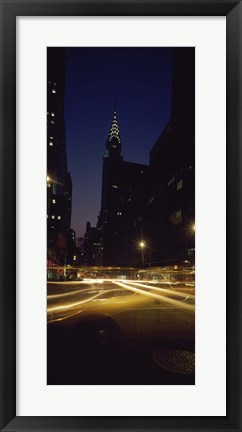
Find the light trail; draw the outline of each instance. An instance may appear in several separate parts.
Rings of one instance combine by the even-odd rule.
[[[88,299],[72,303],[68,303],[66,304],[53,307],[47,308],[47,312],[50,313],[50,312],[54,312],[62,310],[62,311],[65,310],[70,309],[74,307],[78,306],[91,301],[101,295],[103,295],[103,292],[101,292],[95,295],[90,298],[90,296]],[[109,292],[110,290],[106,291]]]
[[[129,279],[121,280],[115,277],[104,280],[100,278],[93,278],[86,281],[66,281],[62,282],[56,281],[48,283],[48,293],[47,297],[48,303],[47,309],[49,322],[62,321],[75,316],[85,311],[85,314],[93,314],[100,311],[107,311],[110,313],[115,313],[119,311],[118,306],[123,310],[129,310],[131,306],[136,308],[141,307],[145,301],[145,297],[159,300],[162,304],[158,308],[174,307],[181,311],[194,313],[195,309],[194,301],[196,296],[191,293],[192,289],[183,285],[180,290],[176,287],[169,288],[165,280],[157,285],[153,281],[144,279],[140,280]],[[54,292],[56,285],[57,293],[50,294],[53,288]],[[61,286],[61,288],[57,290],[57,286]],[[164,287],[164,282],[167,287]]]
[[[167,284],[172,288],[172,285],[171,284],[168,280],[163,274],[162,272],[161,275]]]
[[[148,296],[170,304],[181,309],[185,309],[189,311],[194,312],[195,310],[195,306],[181,302],[182,301],[172,299],[153,293],[133,287],[126,283],[122,283],[117,281],[114,281],[114,283],[122,287],[140,294]]]
[[[47,297],[49,300],[54,299],[60,298],[67,297],[72,295],[81,293],[82,294],[86,293],[87,290],[80,289],[82,290],[69,291],[71,292],[56,294],[51,294],[47,295]],[[89,287],[88,290],[90,289]]]
[[[48,323],[51,323],[63,321],[74,316],[81,314],[83,311],[83,309],[81,310],[76,311],[78,312],[70,313],[60,318],[54,318],[49,320]]]
[[[91,284],[95,281],[97,281],[97,279],[85,279],[78,281],[53,281],[49,280],[48,283],[50,285],[62,285],[60,286],[69,285],[74,285]]]
[[[182,297],[184,298],[187,294],[182,293],[177,291],[161,288],[158,288],[151,285],[147,285],[143,283],[138,282],[134,282],[128,281],[127,283],[132,285],[139,286],[150,289],[157,291],[166,293],[178,296],[178,297]],[[189,296],[191,299],[195,299],[195,296],[191,294],[189,294]],[[186,298],[188,298],[187,296]]]
[[[66,297],[77,294],[92,294],[97,293],[101,295],[102,293],[102,295],[108,292],[116,292],[121,290],[117,288],[108,289],[108,290],[103,287],[97,287],[93,285],[93,289],[95,289],[91,292],[90,293],[90,288],[72,291],[71,292],[55,294],[51,294],[47,295],[47,299],[50,300],[59,299],[65,297]]]

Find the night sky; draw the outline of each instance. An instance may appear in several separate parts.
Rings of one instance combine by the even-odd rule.
[[[66,55],[65,124],[66,128],[66,138],[68,169],[71,174],[73,186],[72,213],[71,227],[75,230],[77,236],[83,236],[86,226],[86,222],[90,221],[92,226],[96,226],[98,216],[101,206],[102,161],[106,145],[106,141],[111,124],[116,98],[117,116],[121,135],[122,153],[125,161],[148,164],[150,151],[170,117],[171,101],[172,57],[172,49],[168,48],[66,48]]]

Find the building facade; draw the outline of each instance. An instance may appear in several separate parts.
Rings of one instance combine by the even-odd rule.
[[[48,48],[47,51],[47,251],[48,257],[61,264],[67,261],[71,261],[71,257],[75,246],[74,241],[73,233],[70,229],[71,221],[72,195],[72,183],[70,174],[67,169],[64,108],[65,68],[65,53],[63,48]]]
[[[178,48],[174,50],[173,85],[172,106],[171,119],[150,152],[150,170],[151,174],[150,195],[141,215],[144,236],[147,240],[147,247],[144,252],[146,256],[146,263],[152,265],[162,265],[180,263],[194,264],[195,258],[195,48]]]

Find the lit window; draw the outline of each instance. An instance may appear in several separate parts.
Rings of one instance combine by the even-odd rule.
[[[168,186],[169,186],[175,181],[175,177],[173,176],[168,182]]]
[[[60,220],[61,220],[61,216],[58,216],[57,219]]]
[[[52,215],[52,219],[55,219],[55,215]]]
[[[51,119],[51,124],[55,124],[56,123],[52,120]]]
[[[54,226],[51,226],[52,229],[54,229]]]
[[[116,185],[112,185],[113,188],[116,189],[119,187]]]
[[[51,112],[51,116],[54,117],[55,117],[55,113]]]
[[[49,137],[51,141],[52,140],[55,139],[51,136]]]
[[[49,143],[49,146],[53,146],[53,142],[51,140]]]
[[[52,89],[52,93],[54,93],[55,95],[56,91],[55,89],[54,89]]]
[[[56,203],[56,200],[54,199],[52,199],[52,203]]]
[[[192,248],[188,249],[188,256],[194,256],[195,254],[195,248]]]
[[[120,216],[122,215],[122,212],[117,212],[117,215]]]
[[[183,184],[182,178],[177,184],[177,191],[181,189]]]

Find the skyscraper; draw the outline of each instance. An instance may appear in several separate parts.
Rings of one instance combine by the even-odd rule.
[[[47,248],[48,258],[51,258],[57,262],[62,263],[67,259],[70,252],[72,242],[70,238],[71,210],[72,204],[72,183],[70,174],[67,169],[64,108],[65,67],[65,52],[63,48],[48,48],[47,51]]]
[[[143,200],[145,195],[148,171],[148,166],[124,161],[121,152],[121,137],[117,117],[117,112],[115,107],[111,125],[107,140],[103,161],[102,193],[101,210],[98,227],[102,230],[102,240],[103,254],[102,261],[104,265],[129,265],[137,254],[136,249],[130,246],[130,228],[137,215],[141,208]]]

